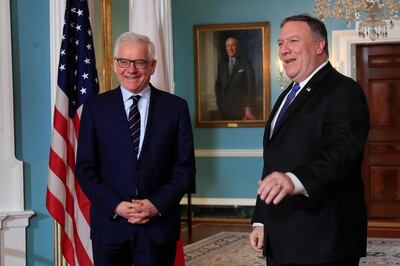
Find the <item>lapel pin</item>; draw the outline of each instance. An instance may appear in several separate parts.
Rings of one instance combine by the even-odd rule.
[[[312,91],[311,90],[311,88],[307,87],[306,90],[308,92]]]

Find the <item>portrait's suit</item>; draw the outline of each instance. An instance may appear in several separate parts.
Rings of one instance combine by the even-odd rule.
[[[231,74],[229,72],[229,58],[227,57],[221,60],[218,65],[217,80],[216,78],[215,89],[218,109],[221,115],[221,119],[226,120],[241,120],[244,116],[244,108],[247,107],[254,108],[256,94],[255,93],[256,89],[255,84],[255,76],[254,69],[250,60],[241,56],[237,56]]]
[[[180,235],[180,213],[179,204],[182,197],[193,186],[195,171],[193,140],[189,111],[186,101],[174,95],[157,89],[150,85],[151,92],[147,123],[142,147],[138,159],[134,151],[120,87],[99,95],[90,100],[84,105],[81,118],[76,169],[76,174],[83,190],[91,201],[91,237],[93,241],[105,246],[117,245],[126,241],[140,231],[148,233],[153,241],[158,244],[170,243],[178,240]],[[149,199],[159,212],[159,216],[154,217],[146,224],[131,224],[125,219],[121,217],[115,217],[114,210],[121,201],[130,201],[134,199]]]
[[[271,122],[283,100],[290,90],[291,85],[280,95],[272,111],[264,132],[264,165],[262,178],[275,171],[293,173],[304,186],[308,196],[302,195],[287,196],[281,203],[268,205],[258,197],[252,222],[264,223],[264,252],[280,263],[313,264],[356,260],[366,254],[367,220],[360,166],[363,154],[364,145],[369,129],[369,115],[365,97],[359,85],[351,79],[340,74],[328,63],[314,75],[299,93],[284,114],[280,123],[275,127],[273,135],[270,137]]]

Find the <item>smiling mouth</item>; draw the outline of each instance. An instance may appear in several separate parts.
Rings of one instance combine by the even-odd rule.
[[[287,59],[284,59],[284,63],[287,64],[289,64],[295,61],[297,59],[291,58]]]
[[[139,76],[135,75],[124,75],[124,78],[128,80],[134,80],[139,78]]]

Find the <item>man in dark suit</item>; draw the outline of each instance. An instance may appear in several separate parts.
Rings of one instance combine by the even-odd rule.
[[[355,81],[337,72],[328,62],[328,51],[327,32],[324,24],[317,19],[307,15],[296,15],[283,20],[278,41],[280,58],[287,74],[294,82],[278,98],[265,129],[264,142],[264,163],[262,179],[259,183],[257,201],[253,218],[253,230],[250,237],[251,246],[258,251],[263,251],[267,258],[268,266],[281,265],[358,265],[360,257],[366,256],[367,220],[362,178],[360,172],[364,146],[369,129],[369,114],[365,98],[361,88]]]
[[[227,56],[222,59],[218,64],[217,77],[215,85],[215,90],[218,109],[223,120],[251,120],[255,119],[254,113],[255,95],[255,75],[251,60],[237,54],[238,39],[230,37],[226,40],[225,45]]]
[[[154,44],[145,36],[128,32],[122,34],[116,41],[114,53],[114,69],[120,83],[118,88],[99,95],[84,105],[81,118],[77,156],[76,174],[83,190],[91,201],[90,219],[94,261],[95,265],[113,266],[118,265],[152,266],[173,265],[175,255],[176,243],[180,235],[180,200],[193,184],[195,173],[193,138],[190,117],[186,101],[169,93],[157,89],[148,82],[156,67],[154,56]]]

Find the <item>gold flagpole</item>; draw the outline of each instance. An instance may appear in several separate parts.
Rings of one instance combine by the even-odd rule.
[[[54,259],[55,257],[54,265],[57,266],[67,266],[67,263],[65,259],[62,255],[61,244],[60,246],[61,236],[61,228],[59,224],[54,220],[53,219],[54,231]]]
[[[100,85],[100,92],[104,92],[111,89],[113,86],[113,73],[112,44],[112,29],[111,25],[112,17],[111,0],[102,0],[102,26],[103,24],[102,31],[103,58],[102,71],[102,81]]]

